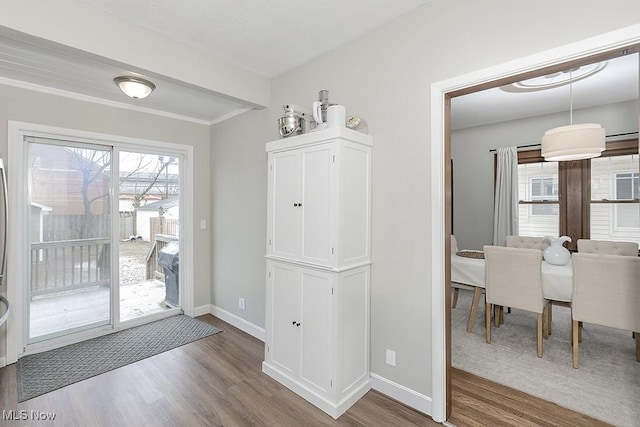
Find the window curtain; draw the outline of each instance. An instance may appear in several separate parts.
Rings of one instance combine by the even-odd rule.
[[[518,222],[518,166],[517,147],[506,147],[502,148],[498,148],[496,153],[497,159],[496,181],[495,185],[494,204],[493,245],[500,246],[506,246],[506,235],[518,235],[519,231]]]

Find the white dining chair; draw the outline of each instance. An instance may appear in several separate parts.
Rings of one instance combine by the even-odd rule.
[[[586,322],[631,331],[635,333],[636,360],[640,361],[640,257],[583,253],[575,253],[572,258],[574,273],[573,277],[572,322],[573,367],[578,369],[579,361],[579,322]]]
[[[593,253],[609,255],[638,256],[639,247],[638,243],[632,242],[602,241],[586,239],[578,239],[577,243],[578,253]]]
[[[549,241],[543,237],[518,236],[512,235],[508,235],[506,238],[506,246],[509,247],[524,248],[544,250],[550,245]]]
[[[496,324],[498,324],[499,308],[505,306],[537,313],[537,357],[543,357],[543,340],[547,335],[546,330],[549,302],[543,297],[541,268],[542,258],[542,250],[536,249],[490,246],[484,246],[486,265],[485,314],[486,342],[491,343],[491,305],[495,305]]]

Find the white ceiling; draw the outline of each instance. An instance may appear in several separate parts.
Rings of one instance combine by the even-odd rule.
[[[452,117],[451,124],[453,129],[458,129],[561,112],[567,112],[567,124],[569,124],[569,110],[571,97],[569,85],[565,84],[552,88],[528,92],[516,91],[510,87],[496,88],[470,94],[452,99]],[[578,70],[573,70],[574,82],[572,86],[573,110],[638,99],[639,83],[639,61],[638,54],[631,54],[600,63],[603,68],[599,71],[582,79],[577,79],[583,69],[588,71],[589,65]],[[553,75],[533,79],[529,82],[552,82],[556,79],[567,80],[568,73],[557,73]]]
[[[273,77],[343,44],[429,1],[425,0],[269,0],[265,1],[249,0],[77,0],[76,4],[84,5],[82,12],[97,20],[108,18],[122,23],[122,28],[133,26],[197,49],[206,55],[257,75]],[[257,107],[254,103],[215,90],[172,78],[151,69],[142,69],[87,51],[35,37],[9,28],[12,21],[10,16],[4,21],[8,27],[0,27],[0,84],[11,84],[146,111],[175,116],[204,123],[215,123]],[[556,89],[524,94],[506,92],[498,88],[453,99],[452,125],[454,129],[568,110],[568,88],[564,86]],[[638,65],[637,54],[608,63],[602,72],[574,84],[574,108],[638,99]],[[113,78],[120,75],[138,75],[153,81],[157,88],[149,97],[142,100],[133,100],[124,96],[113,82]],[[67,0],[58,4],[60,11],[73,11],[73,1]],[[62,9],[63,4],[71,5],[71,9]],[[31,11],[22,4],[27,16]],[[49,14],[58,12],[54,7]]]
[[[168,37],[245,70],[264,76],[272,77],[295,67],[323,53],[333,49],[429,1],[425,0],[294,0],[190,0],[79,0],[94,10],[96,16],[107,13],[116,19]],[[215,123],[255,107],[252,103],[168,78],[151,70],[140,69],[86,52],[82,52],[0,26],[0,83],[10,84],[21,82],[62,90],[70,94],[79,94],[144,110],[152,110],[194,119],[206,123]],[[120,75],[138,75],[153,81],[157,88],[150,97],[141,100],[132,100],[125,97],[113,83],[113,78]]]

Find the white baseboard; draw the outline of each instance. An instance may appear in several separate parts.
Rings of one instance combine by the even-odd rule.
[[[194,317],[201,316],[207,314],[212,314],[213,309],[213,305],[209,304],[205,304],[205,305],[194,307]]]
[[[195,316],[198,316],[206,314],[211,314],[228,323],[236,327],[246,333],[264,342],[266,334],[265,329],[257,326],[238,316],[212,304],[200,306],[195,308]]]
[[[432,412],[432,399],[428,396],[424,395],[406,387],[373,373],[370,373],[372,390],[373,389],[406,405],[414,409],[427,415],[431,416]]]
[[[0,368],[5,367],[7,365],[7,361],[6,357],[0,357]]]

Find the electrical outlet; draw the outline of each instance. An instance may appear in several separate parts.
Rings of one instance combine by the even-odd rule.
[[[238,301],[238,305],[241,310],[245,310],[245,298],[240,297]]]
[[[396,355],[395,351],[387,349],[386,350],[386,363],[390,365],[395,367],[396,365]]]
[[[201,219],[200,224],[200,229],[205,230],[207,226],[206,221],[205,219]]]

